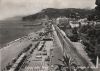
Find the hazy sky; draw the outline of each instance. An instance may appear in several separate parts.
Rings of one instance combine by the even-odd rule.
[[[94,8],[95,6],[95,0],[0,0],[0,20],[10,17],[20,15],[24,15],[33,14],[45,8]]]

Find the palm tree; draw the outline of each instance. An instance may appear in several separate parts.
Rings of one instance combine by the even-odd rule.
[[[55,70],[58,71],[93,71],[90,66],[86,66],[86,68],[84,69],[78,68],[76,63],[75,65],[73,58],[72,60],[72,58],[67,56],[66,54],[65,57],[64,55],[62,59],[57,59],[61,62],[63,63],[61,64],[54,64],[58,66],[59,67]]]
[[[63,71],[61,70],[66,71],[73,71],[73,67],[76,68],[78,66],[73,62],[75,61],[66,55],[62,57],[64,58],[62,59],[57,59],[63,63],[61,64],[55,64],[59,67],[55,70]]]

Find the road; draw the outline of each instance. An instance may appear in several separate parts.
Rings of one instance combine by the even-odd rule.
[[[95,67],[94,66],[90,61],[88,58],[88,60],[83,57],[85,56],[83,56],[79,53],[78,52],[75,47],[74,47],[72,43],[68,38],[68,37],[65,36],[57,26],[52,27],[56,29],[55,30],[59,38],[62,45],[62,49],[64,52],[66,54],[71,57],[78,66],[87,66],[87,65],[91,66]],[[55,33],[55,35],[56,35],[56,34]],[[86,56],[87,56],[87,55],[86,54]]]
[[[59,38],[54,27],[52,25],[53,31],[53,40],[54,38],[53,43],[53,48],[54,46],[53,51],[54,58],[53,56],[52,60],[52,64],[54,65],[57,64],[61,64],[59,60],[57,59],[62,59],[63,55],[63,51],[61,43]]]

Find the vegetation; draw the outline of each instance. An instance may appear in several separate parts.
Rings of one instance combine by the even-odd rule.
[[[100,21],[100,0],[96,0],[95,4],[98,6],[95,7],[95,11],[88,16],[88,20],[91,21],[91,20]]]
[[[63,30],[61,26],[61,29],[64,31],[65,31],[65,32],[70,39],[70,40],[74,42],[79,42],[77,41],[81,40],[81,42],[84,46],[85,44],[86,49],[85,47],[85,51],[89,54],[88,55],[91,59],[94,64],[96,64],[96,58],[97,54],[95,52],[97,51],[95,51],[98,46],[100,45],[100,40],[99,42],[100,38],[100,35],[99,37],[100,33],[100,28],[99,30],[100,26],[99,28],[100,25],[95,25],[88,23],[88,25],[81,26],[80,28],[74,28],[66,29],[68,28],[64,27],[63,26]],[[71,30],[70,33],[71,34],[73,35],[68,35],[67,31],[68,33],[68,30]],[[100,58],[100,55],[99,56]],[[65,30],[64,29],[65,28]]]
[[[55,64],[58,66],[56,70],[57,71],[93,71],[89,66],[87,69],[87,67],[84,69],[79,68],[77,65],[78,64],[75,64],[73,59],[72,59],[66,55],[64,56],[63,57],[63,58],[58,60],[63,63],[61,64]]]
[[[100,36],[100,32],[99,28],[95,27],[97,26],[89,25],[85,25],[87,26],[82,26],[79,30],[80,39],[82,40],[82,45],[83,43],[86,47],[86,49],[85,49],[89,56],[95,64],[96,60],[96,58],[95,49],[96,49],[99,44],[100,46],[100,40],[99,42],[100,38],[99,34]],[[99,26],[99,25],[98,24],[98,26]],[[100,55],[99,56],[100,58]]]
[[[73,8],[63,9],[58,9],[50,8],[46,8],[48,9],[43,9],[41,12],[31,15],[23,17],[23,20],[26,21],[33,21],[37,19],[45,18],[46,15],[47,17],[48,15],[49,19],[56,18],[62,16],[74,18],[75,18],[79,17],[77,18],[83,18],[88,17],[86,16],[94,12],[94,9],[90,10],[91,9],[77,9]],[[77,14],[77,17],[76,16]]]

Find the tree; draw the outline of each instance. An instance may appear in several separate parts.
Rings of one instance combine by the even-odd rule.
[[[55,70],[64,71],[74,71],[73,67],[74,68],[78,67],[77,66],[74,62],[75,61],[66,55],[65,56],[64,55],[62,59],[58,59],[58,60],[63,63],[61,64],[55,64],[59,67]]]

